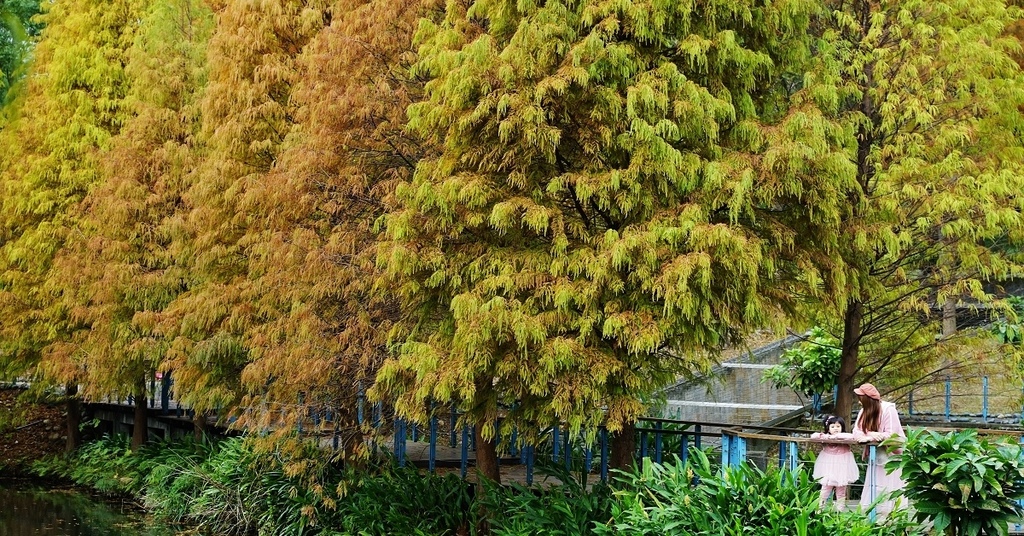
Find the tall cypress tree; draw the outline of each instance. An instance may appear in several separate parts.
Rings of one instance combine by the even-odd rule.
[[[34,66],[18,116],[0,134],[0,146],[5,148],[0,159],[0,352],[0,366],[10,374],[35,374],[37,378],[65,378],[69,384],[69,447],[73,447],[77,429],[74,391],[78,372],[73,356],[77,350],[73,337],[88,323],[66,301],[64,274],[54,263],[72,235],[80,232],[82,198],[100,181],[100,154],[120,130],[127,115],[125,101],[128,85],[124,67],[133,38],[139,3],[131,0],[117,1],[66,0],[52,3],[45,17],[47,27],[35,52]]]
[[[410,129],[442,150],[420,161],[412,180],[398,187],[396,208],[386,216],[387,237],[379,258],[407,313],[394,331],[397,354],[378,374],[377,394],[395,399],[399,413],[422,416],[430,402],[455,403],[477,427],[478,469],[496,480],[495,441],[514,424],[523,432],[565,421],[576,435],[606,424],[616,435],[619,466],[632,457],[632,425],[646,410],[645,397],[674,377],[706,370],[722,346],[739,340],[753,328],[775,324],[794,304],[791,289],[815,278],[813,264],[796,244],[796,221],[827,234],[840,208],[842,186],[820,179],[814,168],[831,166],[829,144],[805,145],[802,130],[771,126],[789,112],[781,66],[802,59],[808,2],[634,2],[595,0],[524,2],[484,0],[450,3],[442,24],[423,23],[418,73],[427,78],[425,100],[410,107]]]
[[[855,379],[870,379],[880,373],[911,381],[929,374],[936,358],[948,358],[956,339],[942,336],[943,304],[947,321],[958,303],[999,305],[990,283],[1020,275],[1022,266],[1006,249],[991,246],[1005,240],[1017,243],[1024,234],[1023,202],[1018,193],[1024,188],[1024,116],[1024,79],[1013,57],[1021,45],[1006,32],[1022,15],[1002,0],[960,1],[901,0],[894,2],[827,2],[815,18],[814,52],[795,101],[820,111],[813,130],[842,133],[830,142],[845,154],[846,166],[836,175],[851,178],[838,241],[828,247],[839,264],[831,271],[835,292],[830,311],[842,326],[842,357],[836,413],[850,415]]]

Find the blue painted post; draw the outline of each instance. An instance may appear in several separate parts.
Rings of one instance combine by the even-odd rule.
[[[988,419],[988,377],[984,375],[983,380],[983,402],[982,413],[983,423],[987,423]]]
[[[683,464],[686,464],[688,459],[689,441],[689,434],[683,434],[682,437],[680,451],[680,458]]]
[[[601,459],[601,482],[607,482],[608,478],[609,455],[608,448],[608,433],[606,428],[602,427],[599,433],[600,437]]]
[[[646,431],[642,431],[640,437],[641,437],[640,454],[641,458],[648,458],[648,434]]]
[[[723,431],[721,438],[721,466],[723,470],[730,465],[730,455],[732,451],[732,436],[724,432]]]
[[[787,457],[788,449],[787,444],[790,442],[779,440],[779,466],[780,470],[785,468],[787,465]]]
[[[730,454],[730,462],[733,467],[737,467],[745,461],[746,453],[746,442],[744,438],[738,436],[734,436],[731,446],[733,450]]]
[[[453,405],[451,408],[449,427],[450,433],[449,443],[451,448],[455,448],[456,444],[456,436],[457,416],[456,409]]]
[[[411,439],[413,443],[418,442],[419,438],[419,434],[418,425],[415,423],[413,423],[411,433],[412,438]]]
[[[799,456],[798,447],[797,443],[793,442],[789,442],[788,457],[789,465],[789,469],[794,472],[794,479],[795,477],[795,471],[797,471],[799,467]]]
[[[428,460],[428,469],[430,473],[434,473],[436,465],[436,448],[438,427],[437,424],[437,416],[432,413],[430,420]]]
[[[872,504],[875,500],[877,495],[877,488],[875,480],[875,472],[874,470],[877,462],[875,445],[871,445],[869,448],[869,458],[867,470],[867,474],[865,480],[865,484],[869,489],[869,500]],[[876,514],[875,510],[873,507],[869,513],[869,518],[872,522],[875,520]]]
[[[591,472],[592,467],[593,451],[589,444],[584,447],[584,470],[583,472],[585,480],[587,474]]]
[[[701,441],[702,425],[698,424],[695,427],[695,432],[694,445],[696,449],[701,450]]]
[[[663,443],[661,431],[663,427],[662,423],[660,421],[655,424],[656,433],[655,431],[655,459],[656,463],[662,463],[662,449]]]
[[[560,436],[559,424],[555,424],[552,430],[553,451],[552,460],[557,463],[560,458],[560,449],[561,445]]]
[[[945,421],[950,423],[951,417],[951,380],[947,377],[945,385]]]
[[[167,371],[162,378],[161,393],[161,411],[163,415],[168,415],[169,413],[170,392],[171,382],[171,373]]]
[[[837,384],[833,386],[833,404],[838,398],[838,394],[839,388]]]
[[[468,459],[469,433],[469,427],[464,424],[462,431],[461,461],[460,470],[461,477],[465,478],[467,474]]]
[[[395,418],[394,427],[394,449],[393,451],[397,459],[399,467],[404,467],[405,463],[404,456],[404,452],[406,429],[406,424],[404,420]]]

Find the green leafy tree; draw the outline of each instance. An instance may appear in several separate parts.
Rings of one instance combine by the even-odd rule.
[[[897,385],[927,375],[938,359],[954,354],[959,343],[941,323],[953,321],[958,302],[1002,306],[984,284],[1020,274],[1021,266],[1007,250],[989,247],[1000,239],[1018,243],[1024,230],[1024,200],[1018,194],[1024,186],[1021,126],[1024,97],[1021,70],[1012,55],[1021,49],[1018,41],[1004,32],[1020,18],[1020,11],[1001,0],[902,0],[894,2],[825,2],[811,24],[815,39],[802,84],[793,99],[796,106],[813,106],[822,114],[812,129],[839,134],[834,141],[847,165],[836,167],[837,179],[848,183],[847,202],[840,214],[843,232],[834,240],[818,244],[838,262],[829,271],[825,324],[841,325],[842,347],[837,414],[851,415],[854,382],[886,374]]]
[[[914,430],[909,433],[902,454],[893,457],[889,463],[888,468],[900,467],[906,485],[902,494],[912,502],[915,517],[921,522],[931,522],[934,529],[950,536],[961,536],[987,534],[1006,534],[1009,523],[1019,520],[1024,511],[1018,501],[1024,497],[1024,462],[1021,457],[1021,446],[1008,438],[992,440],[979,437],[976,429],[943,434],[925,430]]]
[[[394,331],[396,356],[383,365],[373,394],[393,401],[400,414],[421,418],[431,402],[457,405],[477,427],[478,470],[496,480],[495,440],[517,422],[522,432],[564,421],[578,435],[605,423],[615,436],[616,465],[628,465],[632,456],[632,424],[645,410],[644,397],[678,375],[707,369],[721,346],[740,340],[751,328],[775,323],[794,298],[793,288],[814,266],[795,245],[796,230],[825,233],[835,218],[814,219],[839,210],[840,196],[829,192],[811,158],[829,146],[803,144],[803,127],[781,128],[764,123],[787,112],[780,67],[799,60],[809,5],[804,2],[627,2],[592,0],[537,2],[449,2],[442,24],[422,23],[418,74],[428,79],[424,101],[409,108],[409,128],[441,151],[420,161],[411,181],[397,187],[395,208],[385,217],[386,235],[379,257],[389,288],[402,298],[404,317]]]
[[[816,327],[811,330],[800,344],[785,351],[779,364],[765,371],[762,381],[767,381],[777,388],[788,388],[799,394],[811,397],[818,397],[832,390],[836,383],[841,357],[839,341],[820,327]]]
[[[2,0],[0,4],[0,110],[11,103],[12,90],[24,76],[27,70],[28,59],[33,39],[38,36],[42,24],[32,18],[40,12],[39,0]]]

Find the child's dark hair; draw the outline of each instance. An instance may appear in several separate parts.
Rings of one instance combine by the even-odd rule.
[[[846,424],[843,418],[835,415],[826,415],[823,419],[823,425],[825,433],[829,433],[829,429],[832,424],[839,423],[841,426],[843,432],[846,432]]]

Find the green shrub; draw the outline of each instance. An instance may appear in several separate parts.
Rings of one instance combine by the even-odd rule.
[[[1021,446],[1008,440],[991,440],[979,438],[976,430],[969,430],[940,434],[931,431],[915,430],[908,435],[902,454],[893,457],[889,463],[888,468],[900,467],[906,486],[902,493],[913,503],[918,521],[931,520],[935,529],[949,535],[1006,534],[1009,522],[1020,518],[1022,510],[1016,501],[1024,497],[1024,464],[1021,460]]]
[[[810,331],[805,342],[784,351],[779,364],[766,370],[761,382],[769,382],[776,388],[790,388],[795,392],[809,397],[830,392],[836,383],[840,364],[841,350],[839,341],[819,326]]]
[[[904,512],[893,513],[881,524],[873,524],[861,514],[818,510],[818,491],[805,472],[781,472],[775,469],[764,472],[748,464],[726,469],[722,475],[711,464],[703,452],[695,450],[688,464],[677,462],[661,465],[645,462],[636,473],[622,475],[612,505],[612,521],[596,525],[596,534],[611,536],[625,535],[636,536],[675,534],[822,536],[899,535],[920,533],[909,522]]]
[[[480,503],[484,511],[489,513],[489,527],[493,536],[529,536],[541,534],[549,536],[581,536],[593,534],[593,528],[596,522],[606,522],[611,517],[611,489],[607,484],[597,483],[587,490],[584,484],[561,464],[538,459],[537,471],[558,478],[562,484],[543,488],[529,488],[520,484],[501,486],[488,484]]]

